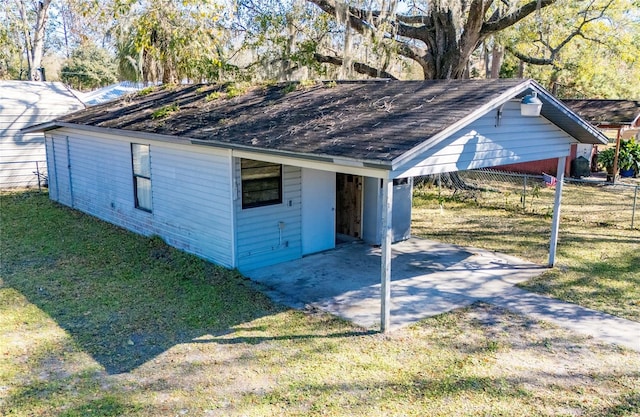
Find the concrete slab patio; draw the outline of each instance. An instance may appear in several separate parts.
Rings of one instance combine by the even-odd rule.
[[[442,313],[471,304],[481,298],[499,294],[516,284],[527,280],[541,273],[545,268],[511,256],[421,239],[414,238],[392,245],[391,328],[399,328],[424,318]],[[366,328],[379,328],[380,316],[380,249],[361,242],[353,242],[340,245],[334,250],[308,256],[298,260],[248,272],[247,276],[263,285],[270,297],[283,304],[296,308],[312,306],[342,317]]]
[[[640,350],[640,324],[515,288],[515,284],[528,280],[542,273],[547,268],[512,256],[474,248],[468,248],[422,239],[413,238],[392,245],[391,322],[391,329],[397,329],[422,319],[472,304],[477,301],[483,301],[552,322],[564,327],[636,350]],[[275,301],[297,309],[308,307],[317,308],[346,319],[364,328],[379,329],[380,315],[380,249],[361,242],[340,244],[336,249],[312,255],[293,261],[247,272],[246,276],[261,284],[265,292]]]

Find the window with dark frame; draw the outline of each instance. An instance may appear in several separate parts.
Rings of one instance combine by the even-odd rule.
[[[247,159],[241,159],[242,204],[243,209],[279,204],[282,203],[282,165],[266,162]]]
[[[135,207],[148,212],[152,212],[151,176],[150,165],[150,146],[147,145],[131,143],[131,147],[133,174]]]

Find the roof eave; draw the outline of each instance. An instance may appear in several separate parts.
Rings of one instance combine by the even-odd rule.
[[[97,133],[116,135],[125,135],[132,138],[177,143],[189,144],[201,146],[209,146],[224,149],[240,150],[253,153],[287,157],[304,160],[327,163],[346,166],[376,169],[391,171],[392,167],[390,163],[385,161],[366,159],[362,160],[358,159],[321,154],[313,154],[271,149],[258,148],[247,146],[212,140],[207,140],[181,136],[175,136],[162,134],[121,129],[110,128],[56,121],[52,121],[28,127],[22,130],[25,133],[42,132],[58,129],[68,128]]]
[[[546,118],[555,124],[577,140],[582,143],[597,144],[608,144],[608,138],[590,123],[585,120],[558,99],[552,95],[535,81],[531,80],[531,83],[543,103],[541,116]],[[549,107],[547,107],[545,112],[545,107],[551,105],[559,112],[561,116],[566,117],[578,127],[578,133],[586,133],[588,137],[593,137],[595,141],[585,141],[583,137],[578,137],[572,132],[565,129],[557,123],[558,121],[552,112],[549,112]]]
[[[65,123],[59,122],[55,120],[51,121],[36,124],[20,129],[20,133],[38,133],[43,132],[61,127],[60,125]]]
[[[129,137],[137,139],[163,141],[163,142],[184,143],[190,143],[189,138],[146,132],[137,131],[80,124],[58,121],[51,121],[22,129],[23,133],[45,132],[53,130],[66,128],[102,134],[121,135],[125,134]]]

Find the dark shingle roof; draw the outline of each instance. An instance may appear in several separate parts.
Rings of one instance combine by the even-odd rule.
[[[490,80],[396,81],[341,82],[308,86],[285,84],[252,88],[244,94],[229,99],[221,85],[196,85],[159,88],[148,94],[135,94],[61,118],[59,122],[152,133],[200,140],[218,144],[266,150],[349,158],[373,161],[391,161],[510,90],[529,82],[521,79],[494,79]],[[157,117],[160,109],[174,110],[164,117]]]
[[[640,102],[631,100],[612,100],[590,99],[565,99],[561,101],[568,106],[573,111],[581,117],[594,125],[600,125],[621,126],[630,125],[640,114]]]

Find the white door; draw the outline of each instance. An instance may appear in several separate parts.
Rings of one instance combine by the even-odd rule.
[[[302,172],[302,251],[304,255],[335,248],[335,217],[336,177],[334,172],[330,172],[304,168]]]

